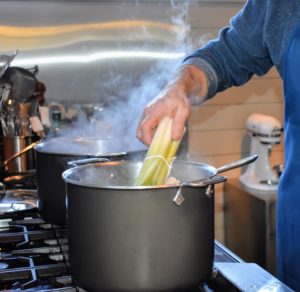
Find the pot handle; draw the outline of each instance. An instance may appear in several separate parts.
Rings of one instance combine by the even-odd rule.
[[[91,158],[82,159],[70,161],[66,164],[71,167],[74,167],[87,164],[91,163],[102,162],[109,162],[110,160],[106,158],[93,157]]]
[[[7,164],[14,159],[18,157],[35,147],[40,141],[35,141],[37,142],[34,142],[30,144],[21,150],[10,157],[4,161],[4,165],[6,169],[7,168]]]
[[[179,188],[174,198],[173,197],[173,202],[178,206],[179,206],[183,203],[184,199],[183,195],[182,194],[182,188],[187,186],[192,187],[203,187],[208,186],[206,193],[209,197],[210,196],[212,192],[212,190],[211,186],[214,184],[223,182],[227,180],[227,178],[226,177],[218,176],[217,175],[210,178],[208,178],[187,182],[183,182],[185,183],[180,184]],[[253,155],[239,160],[225,165],[216,169],[216,173],[218,174],[222,172],[237,168],[253,162],[258,158],[258,155]]]
[[[240,167],[244,166],[253,162],[258,159],[258,155],[253,155],[249,156],[239,160],[233,162],[225,165],[221,167],[217,168],[217,172],[219,175],[219,173],[234,169]]]
[[[182,194],[182,189],[185,187],[204,187],[208,186],[206,193],[207,196],[211,196],[212,194],[212,185],[225,182],[227,179],[227,177],[217,175],[210,178],[192,181],[193,182],[187,182],[180,184],[180,185],[174,198],[173,199],[173,203],[174,201],[175,205],[180,206],[184,201],[185,200],[183,195]]]

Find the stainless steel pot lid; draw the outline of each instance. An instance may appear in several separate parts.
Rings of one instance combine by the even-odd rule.
[[[16,212],[20,212],[37,208],[37,194],[36,190],[26,189],[15,189],[11,190],[5,190],[7,191],[1,190],[0,193],[0,215],[4,215],[10,213]]]
[[[130,152],[139,151],[146,149],[146,148],[143,144],[133,143],[136,145],[128,145],[121,139],[114,138],[108,139],[104,139],[96,137],[55,137],[38,144],[35,148],[35,150],[44,153],[66,155],[74,155],[97,156],[101,157],[114,156],[119,156],[124,155]]]

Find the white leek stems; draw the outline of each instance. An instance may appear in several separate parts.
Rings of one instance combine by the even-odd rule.
[[[156,131],[147,153],[147,154],[142,167],[136,180],[136,185],[141,186],[150,186],[164,184],[166,183],[167,176],[168,176],[171,164],[174,159],[180,144],[181,140],[172,140],[171,135],[172,123],[172,119],[168,117],[164,117],[161,121]]]

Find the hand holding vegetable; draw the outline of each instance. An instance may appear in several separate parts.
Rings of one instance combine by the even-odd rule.
[[[189,98],[196,96],[199,102],[205,98],[200,98],[206,95],[207,89],[207,84],[205,75],[201,70],[191,65],[186,65],[179,68],[174,77],[162,92],[149,104],[145,108],[140,119],[137,129],[137,136],[144,144],[149,145],[152,140],[156,129],[163,117],[167,116],[173,119],[171,134],[172,140],[181,140],[184,130],[185,124],[191,112],[191,103]]]

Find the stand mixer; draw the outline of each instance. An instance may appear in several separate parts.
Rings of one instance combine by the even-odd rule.
[[[240,181],[245,187],[253,190],[270,191],[276,191],[278,187],[278,177],[272,170],[269,159],[269,155],[273,145],[275,144],[279,144],[281,139],[282,128],[281,124],[278,120],[271,116],[255,113],[247,119],[246,127],[251,137],[251,145],[250,154],[252,155],[256,154],[258,157],[257,161],[248,166],[245,172],[240,177]]]

